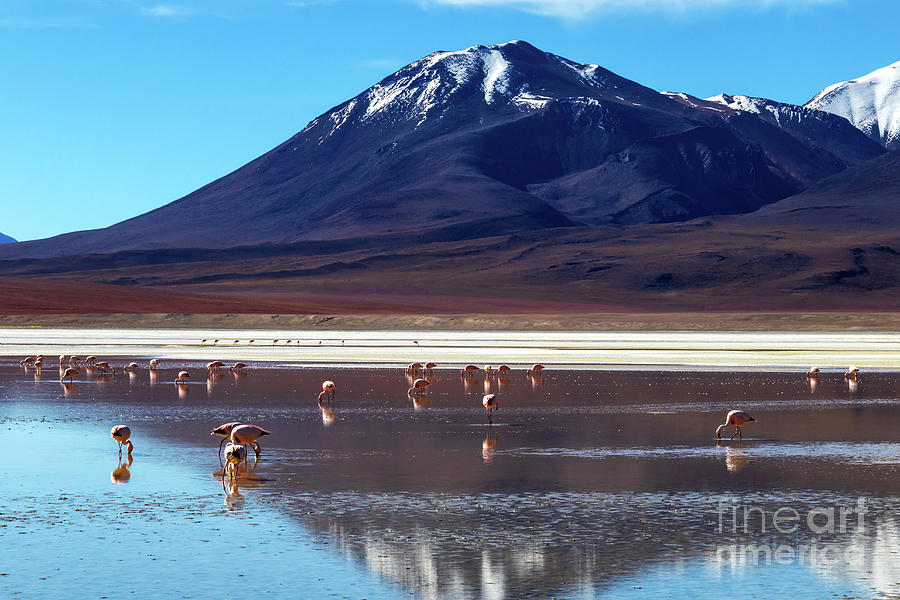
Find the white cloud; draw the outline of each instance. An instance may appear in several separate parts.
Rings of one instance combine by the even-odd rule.
[[[191,9],[183,6],[167,5],[161,4],[152,6],[144,7],[140,9],[141,13],[148,16],[161,18],[187,16],[195,12]]]
[[[759,8],[779,6],[790,8],[796,8],[835,3],[841,0],[424,0],[424,5],[449,5],[463,7],[507,7],[537,14],[570,19],[577,19],[603,12],[617,12],[663,10],[671,12],[688,12],[700,9],[736,7]]]

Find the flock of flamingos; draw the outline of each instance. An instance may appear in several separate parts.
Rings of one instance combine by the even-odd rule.
[[[211,431],[211,435],[220,436],[219,459],[223,469],[223,479],[235,480],[241,464],[247,462],[249,449],[253,451],[258,462],[261,451],[258,440],[270,433],[257,425],[230,422],[221,425]],[[86,357],[59,355],[60,382],[64,383],[68,379],[70,384],[80,373],[79,367],[93,370],[102,374],[111,374],[116,370],[108,362],[99,360],[94,355]],[[438,365],[433,362],[421,363],[415,362],[406,366],[406,374],[415,379],[406,394],[414,401],[423,396],[431,382],[426,378]],[[742,439],[742,426],[757,420],[747,412],[742,410],[731,410],[726,414],[725,422],[716,429],[716,438],[721,439],[723,430],[734,426],[733,440],[736,436]],[[483,372],[487,380],[494,374],[501,380],[508,377],[512,369],[506,365],[500,365],[496,370],[489,366],[482,368],[472,363],[464,366],[460,372],[460,377],[467,378]],[[336,384],[330,379],[322,382],[322,391],[316,399],[326,421],[329,413],[333,416],[333,407]],[[120,459],[124,448],[130,456],[134,448],[129,427],[125,425],[115,425],[110,432],[112,439],[117,442]],[[499,401],[496,394],[488,393],[483,396],[482,403],[490,425],[492,423],[492,413],[499,408]],[[45,363],[42,355],[25,357],[19,364],[40,371]],[[525,374],[531,377],[541,378],[545,365],[535,363]],[[188,383],[191,377],[189,372],[181,370],[173,382],[176,386]],[[844,374],[844,379],[853,382],[858,381],[859,369],[851,366]],[[225,364],[218,360],[207,363],[207,371],[211,374],[225,368]],[[239,373],[249,366],[241,361],[227,368],[230,373]],[[806,378],[814,382],[821,370],[814,366],[806,374]],[[128,374],[141,368],[136,362],[131,362],[121,369]],[[160,359],[151,359],[148,366],[151,372],[160,369]],[[207,344],[208,340],[203,339],[201,345]],[[285,340],[287,345],[293,340]],[[279,343],[277,338],[272,345]]]

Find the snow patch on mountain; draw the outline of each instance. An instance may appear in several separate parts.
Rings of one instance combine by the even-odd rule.
[[[508,94],[509,77],[508,72],[510,66],[508,62],[498,50],[491,50],[483,55],[483,59],[484,81],[483,86],[485,102],[489,104],[493,103],[495,93]]]
[[[862,77],[828,86],[803,106],[825,111],[845,117],[856,127],[889,149],[900,147],[900,60]]]

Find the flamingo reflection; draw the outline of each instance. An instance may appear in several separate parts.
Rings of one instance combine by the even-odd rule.
[[[492,433],[492,425],[489,425],[485,438],[482,444],[482,457],[485,464],[491,463],[498,446],[498,437]]]
[[[132,455],[128,454],[123,461],[120,455],[119,463],[115,469],[111,473],[110,479],[113,484],[123,484],[129,481],[131,477],[130,468],[134,460]]]
[[[749,449],[743,446],[742,442],[735,443],[737,444],[725,446],[725,465],[728,472],[734,473],[738,473],[746,468],[750,462],[751,458]],[[721,441],[717,441],[716,447],[722,448]]]
[[[317,404],[321,412],[322,421],[324,426],[329,426],[333,424],[335,420],[335,412],[333,408],[323,404],[322,394],[320,394]]]

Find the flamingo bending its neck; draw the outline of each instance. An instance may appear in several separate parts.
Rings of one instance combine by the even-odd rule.
[[[724,423],[717,428],[716,433],[717,438],[721,440],[721,434],[724,429],[729,426],[733,426],[737,429],[731,437],[732,440],[736,435],[742,440],[742,433],[741,429],[743,425],[749,422],[754,422],[757,420],[747,412],[739,410],[733,410],[728,412]]]
[[[127,451],[128,455],[131,455],[133,450],[133,445],[130,439],[131,431],[129,427],[124,425],[116,425],[111,429],[110,436],[119,444],[119,457],[121,458],[123,445],[127,445]]]

